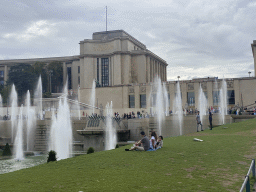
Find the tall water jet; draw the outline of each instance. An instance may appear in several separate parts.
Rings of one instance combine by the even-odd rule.
[[[199,99],[198,97],[199,104],[200,118],[202,122],[203,119],[203,115],[207,115],[208,100],[207,99],[205,95],[201,86],[200,84],[199,93]]]
[[[67,100],[67,92],[68,94],[67,87],[67,83],[64,89],[64,93],[59,99],[59,108],[57,113],[57,117],[56,118],[54,114],[52,117],[52,123],[51,127],[50,136],[49,150],[53,150],[57,152],[57,156],[58,160],[64,159],[68,158],[72,156],[72,150],[73,138],[71,122],[70,117],[70,113],[69,106]]]
[[[168,93],[166,88],[166,84],[164,82],[163,85],[163,91],[164,99],[165,113],[166,116],[169,116],[169,102],[170,102],[168,97]]]
[[[11,104],[11,140],[13,144],[14,140],[14,131],[16,130],[14,130],[17,124],[17,115],[18,107],[17,109],[18,103],[17,104],[18,100],[18,97],[14,84],[12,86],[10,98]]]
[[[20,109],[19,118],[18,122],[17,131],[14,144],[15,150],[14,148],[15,154],[15,159],[18,160],[22,160],[24,159],[23,148],[23,104]]]
[[[93,116],[94,114],[95,109],[94,111],[95,105],[95,86],[96,88],[95,80],[93,80],[91,92],[90,103],[91,107],[92,105],[92,111],[91,109]]]
[[[112,104],[112,100],[111,103],[107,103],[106,108],[106,122],[105,139],[105,150],[108,150],[115,149],[117,141],[117,135],[115,127],[113,127],[112,114],[113,116]]]
[[[33,131],[33,126],[35,126],[36,120],[35,114],[35,110],[31,107],[31,103],[30,94],[29,90],[27,91],[26,100],[26,120],[27,124],[26,129],[27,127],[26,134],[27,132],[26,137],[27,146],[26,150],[28,151],[31,150],[33,146],[32,147],[33,143],[33,138],[35,137],[32,137],[34,130]]]
[[[38,119],[42,120],[43,119],[42,106],[42,83],[41,76],[40,74],[38,81],[35,91],[34,96],[34,105],[36,105],[37,113],[37,115]]]
[[[177,115],[175,119],[176,125],[177,123],[179,128],[180,134],[181,136],[183,133],[183,117],[182,100],[180,86],[179,80],[176,85],[176,94],[175,99],[173,104],[174,108],[173,106],[173,112],[176,116]]]
[[[156,78],[154,83],[157,87],[156,100],[156,109],[157,117],[158,131],[158,135],[162,135],[162,126],[166,113],[165,115],[165,110],[166,110],[164,106],[164,98],[163,89],[162,85],[161,80],[160,78]]]
[[[220,96],[220,113],[219,111],[221,119],[221,124],[225,124],[225,115],[227,115],[227,84],[224,78],[223,77],[222,85],[220,91],[219,98]]]

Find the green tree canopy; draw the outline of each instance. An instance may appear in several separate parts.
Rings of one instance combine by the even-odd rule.
[[[53,61],[55,62],[52,62],[47,66],[48,72],[52,71],[51,84],[52,82],[52,88],[51,92],[60,92],[63,86],[63,70],[62,63],[58,61]]]
[[[35,86],[35,82],[37,82],[37,75],[34,73],[33,68],[30,64],[18,64],[11,67],[9,73],[9,78],[7,84],[12,85],[10,84],[14,84],[18,93],[19,97],[24,96],[27,91],[28,90],[33,91]]]

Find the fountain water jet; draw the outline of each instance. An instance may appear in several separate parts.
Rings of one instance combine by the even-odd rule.
[[[207,115],[207,110],[208,102],[206,97],[200,84],[199,93],[199,97],[198,102],[199,100],[199,104],[200,118],[202,122],[203,119],[203,115]]]
[[[117,134],[115,128],[114,126],[113,128],[112,114],[113,116],[112,104],[112,100],[111,103],[107,103],[106,108],[106,122],[105,139],[105,150],[108,150],[115,149],[117,141]]]
[[[11,104],[11,128],[12,126],[11,135],[11,141],[13,144],[14,140],[14,130],[17,124],[17,109],[18,111],[17,107],[18,97],[14,84],[12,86],[10,98]]]
[[[221,118],[221,124],[225,124],[225,115],[227,115],[227,84],[224,78],[223,79],[222,83],[222,87],[221,87],[219,96],[220,98],[220,109],[219,113],[221,114],[219,114]]]
[[[178,116],[175,119],[176,124],[179,126],[180,135],[184,134],[183,133],[183,117],[182,100],[180,86],[179,80],[176,85],[176,94],[175,99],[173,105],[173,113]]]
[[[95,103],[95,86],[96,88],[95,80],[93,80],[92,87],[91,91],[92,89],[91,93],[90,102],[90,104],[92,107],[92,113],[94,116],[95,111],[94,113]]]
[[[30,151],[28,150],[32,148],[31,144],[32,145],[33,143],[33,138],[35,137],[31,137],[33,132],[33,126],[34,126],[36,122],[35,111],[31,106],[31,102],[29,89],[27,92],[26,101],[26,113],[27,129],[27,133],[26,137],[27,143],[27,149],[25,150]]]
[[[18,124],[17,131],[14,144],[15,148],[15,159],[18,160],[22,160],[24,159],[23,148],[23,104],[20,109]]]
[[[157,77],[154,82],[155,86],[157,86],[156,101],[156,109],[157,117],[158,131],[158,135],[162,135],[162,125],[166,115],[166,103],[168,103],[168,99],[167,92],[165,86],[166,85],[162,85],[161,80],[159,77]],[[167,102],[166,100],[167,97]]]
[[[56,151],[58,160],[64,159],[68,158],[72,156],[72,148],[73,140],[72,127],[70,117],[70,113],[69,106],[67,100],[68,91],[67,90],[67,83],[64,89],[64,94],[60,97],[59,102],[59,107],[57,115],[57,118],[53,113],[52,118],[52,123],[51,127],[50,136],[49,150],[53,150]]]
[[[43,119],[42,108],[42,83],[41,76],[40,74],[38,81],[37,86],[35,90],[34,99],[34,103],[37,107],[37,114],[39,119],[41,120]]]

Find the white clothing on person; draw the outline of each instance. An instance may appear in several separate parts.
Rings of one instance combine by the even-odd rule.
[[[154,136],[152,136],[150,140],[150,148],[153,149],[154,149],[156,144],[156,140]],[[153,147],[152,142],[154,139],[154,145]]]

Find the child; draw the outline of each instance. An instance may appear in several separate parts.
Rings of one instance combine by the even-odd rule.
[[[163,146],[163,137],[161,136],[159,136],[156,144],[156,150],[162,148]]]

